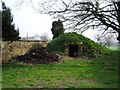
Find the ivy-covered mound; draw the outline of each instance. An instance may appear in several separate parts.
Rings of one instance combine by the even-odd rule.
[[[74,32],[70,33],[66,33],[59,35],[60,36],[54,39],[50,42],[47,44],[47,48],[48,48],[53,51],[57,53],[62,54],[64,55],[66,51],[65,52],[66,46],[66,45],[69,46],[71,44],[76,44],[80,45],[80,51],[81,49],[80,54],[79,56],[83,56],[91,58],[101,56],[101,55],[109,53],[109,51],[106,47],[99,44],[93,41],[88,38],[87,38],[80,34],[78,34]]]

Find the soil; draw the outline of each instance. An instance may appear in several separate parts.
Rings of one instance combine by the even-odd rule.
[[[52,64],[57,62],[61,60],[62,58],[59,54],[55,54],[57,53],[51,51],[44,47],[40,47],[42,48],[38,48],[30,50],[27,54],[20,56],[17,57],[17,61],[18,60],[22,62],[34,64]]]

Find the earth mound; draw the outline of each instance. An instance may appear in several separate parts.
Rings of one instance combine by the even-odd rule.
[[[109,49],[106,48],[106,47],[99,44],[80,34],[73,32],[68,32],[70,33],[65,33],[60,35],[47,44],[47,48],[50,50],[62,55],[72,56],[70,55],[74,56],[75,53],[77,53],[77,56],[84,57],[93,58],[98,57],[105,54],[109,53]]]
[[[20,56],[18,56],[17,60],[21,61],[22,62],[33,64],[52,64],[59,61],[59,59],[60,61],[62,57],[59,55],[51,51],[44,47],[40,47],[42,48],[38,48],[30,50],[27,54]]]

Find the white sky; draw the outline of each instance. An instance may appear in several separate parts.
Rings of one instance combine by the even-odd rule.
[[[37,13],[30,7],[26,5],[28,4],[23,4],[21,8],[20,9],[16,9],[14,5],[15,5],[15,1],[17,0],[1,0],[5,2],[6,6],[10,7],[13,15],[14,16],[13,19],[16,27],[18,27],[20,31],[20,36],[22,37],[26,37],[28,32],[28,36],[35,36],[33,35],[38,34],[40,35],[44,33],[47,33],[50,39],[51,37],[52,39],[52,31],[51,33],[52,24],[53,20],[52,19],[49,15],[45,15],[38,13]],[[94,32],[93,32],[90,30],[89,30],[84,33],[82,34],[85,36],[93,40],[95,39],[94,36],[95,38]]]

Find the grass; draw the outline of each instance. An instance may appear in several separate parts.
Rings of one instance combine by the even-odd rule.
[[[118,88],[118,59],[119,55],[117,51],[115,53],[115,51],[110,55],[105,56],[98,58],[89,60],[87,59],[78,59],[80,58],[74,59],[70,58],[66,58],[62,61],[56,64],[52,65],[42,65],[44,64],[38,65],[28,65],[17,62],[13,63],[5,64],[3,64],[2,69],[3,69],[2,73],[3,81],[2,79],[2,84],[3,88]]]
[[[116,51],[120,50],[120,46],[110,46],[110,50],[112,50]]]

